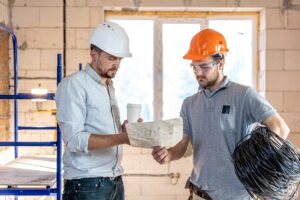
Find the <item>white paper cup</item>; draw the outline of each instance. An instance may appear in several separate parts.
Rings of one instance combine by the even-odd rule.
[[[128,103],[127,106],[127,119],[129,123],[136,122],[137,122],[138,118],[140,118],[141,111],[142,107],[141,104],[136,104]]]

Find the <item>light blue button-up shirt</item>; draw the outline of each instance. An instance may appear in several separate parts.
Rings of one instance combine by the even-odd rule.
[[[120,131],[120,122],[119,111],[112,82],[111,80],[108,80],[107,85],[102,83],[100,77],[92,68],[88,63],[86,69],[71,75],[63,79],[59,85],[55,96],[55,100],[57,108],[57,119],[62,133],[62,137],[65,145],[65,149],[63,159],[64,179],[72,179],[92,177],[111,177],[118,176],[123,174],[123,169],[120,164],[122,155],[122,145],[115,146],[96,150],[88,151],[88,140],[91,134],[118,134]]]

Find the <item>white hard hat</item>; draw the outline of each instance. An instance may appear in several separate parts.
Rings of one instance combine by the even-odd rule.
[[[127,34],[125,30],[119,25],[113,22],[106,22],[104,23],[99,25],[94,31],[91,36],[90,40],[90,44],[94,45],[100,49],[114,56],[119,57],[131,57],[132,55],[129,50],[129,39]]]

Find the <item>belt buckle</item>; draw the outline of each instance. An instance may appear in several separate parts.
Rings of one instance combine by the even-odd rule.
[[[116,179],[116,177],[110,177],[108,178],[112,181]]]

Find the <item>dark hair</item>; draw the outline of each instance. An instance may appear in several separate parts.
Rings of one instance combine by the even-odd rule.
[[[92,44],[91,43],[90,48],[91,52],[93,50],[98,51],[96,52],[100,53],[104,50],[102,50],[96,46]]]
[[[210,57],[212,57],[213,61],[219,61],[225,58],[224,54],[214,54]]]

